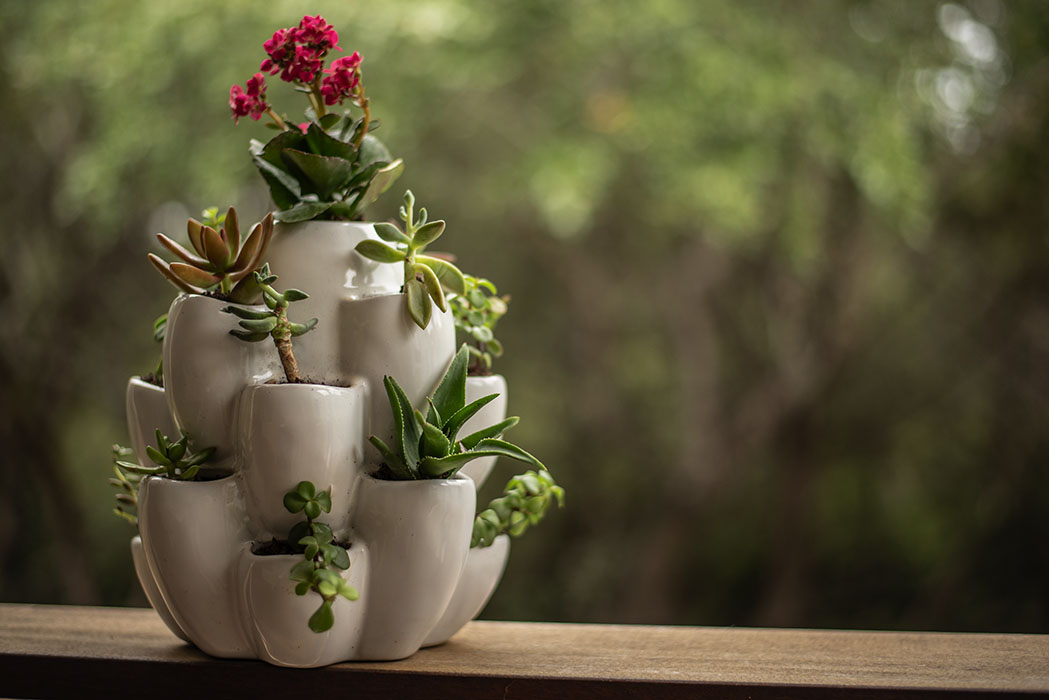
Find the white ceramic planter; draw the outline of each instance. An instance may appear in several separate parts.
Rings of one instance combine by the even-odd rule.
[[[392,444],[393,427],[391,409],[383,384],[383,375],[394,376],[416,408],[425,406],[425,398],[433,392],[455,354],[455,328],[451,313],[435,311],[427,329],[422,330],[410,319],[403,294],[344,300],[339,307],[339,326],[342,337],[339,375],[347,382],[364,382],[368,387],[371,404],[369,432],[379,436],[388,444]],[[370,448],[365,452],[367,471],[372,472],[379,466],[379,454]]]
[[[279,276],[278,286],[282,289],[291,287],[306,291],[311,298],[294,304],[293,311],[303,322],[314,316],[321,321],[312,332],[295,340],[296,357],[305,375],[313,381],[335,384],[348,384],[347,379],[340,371],[344,334],[338,322],[338,308],[343,300],[378,295],[398,293],[403,283],[403,266],[377,263],[358,254],[353,248],[362,240],[380,240],[369,223],[311,221],[297,224],[278,224],[266,256],[274,273]]]
[[[236,317],[221,311],[229,302],[197,295],[179,295],[169,309],[163,352],[165,387],[171,413],[178,427],[189,434],[196,448],[216,447],[212,462],[216,467],[231,469],[235,438],[236,401],[246,385],[266,382],[282,375],[279,360],[271,343],[248,343],[229,335],[229,331],[238,327]]]
[[[161,595],[155,579],[150,571],[146,560],[142,541],[140,536],[135,536],[131,541],[130,547],[136,575],[145,594],[150,604],[157,612],[165,624],[176,636],[185,641],[189,642],[190,640],[175,621]]]
[[[491,375],[487,376],[468,376],[466,386],[466,404],[495,392],[500,395],[486,405],[465,423],[459,433],[460,437],[464,437],[483,428],[493,425],[505,419],[507,415],[507,384],[502,375]],[[471,461],[460,471],[473,479],[478,490],[481,488],[497,461],[497,457],[484,457]]]
[[[237,482],[232,476],[214,481],[188,482],[148,476],[141,483],[138,506],[140,532],[149,569],[156,581],[160,595],[176,624],[195,645],[212,656],[247,659],[254,655],[253,647],[243,630],[233,566],[244,542],[248,541],[245,509]]]
[[[333,607],[335,625],[325,633],[314,633],[308,629],[307,621],[320,604],[320,597],[312,591],[301,597],[294,593],[295,583],[289,579],[289,570],[303,558],[297,555],[259,556],[251,553],[250,545],[242,549],[238,565],[238,579],[243,582],[243,609],[256,657],[275,665],[302,668],[322,666],[357,657],[367,608],[360,600],[352,602],[341,597],[336,598]],[[369,567],[367,547],[355,542],[350,548],[351,568],[341,574],[365,598]]]
[[[335,510],[323,518],[340,536],[346,534],[350,518],[349,506],[360,474],[366,445],[363,440],[369,406],[364,386],[360,384],[347,388],[305,384],[250,385],[244,389],[240,404],[239,439],[239,473],[247,500],[250,532],[257,541],[285,537],[292,525],[302,519],[301,514],[291,514],[282,505],[283,496],[301,481],[309,480],[322,490],[330,487]]]
[[[138,377],[132,377],[128,383],[126,394],[126,417],[133,450],[140,464],[144,466],[157,466],[148,457],[145,449],[146,445],[155,445],[155,432],[158,428],[167,436],[178,440],[178,432],[169,410],[165,389],[144,381]]]
[[[454,594],[466,562],[476,502],[475,487],[470,479],[460,476],[445,480],[385,481],[363,476],[354,516],[354,527],[368,545],[370,564],[367,610],[360,646],[360,658],[375,660],[391,660],[405,658],[415,653],[438,623]]]
[[[477,547],[470,549],[464,571],[453,596],[440,620],[423,642],[423,646],[432,646],[443,643],[449,639],[467,623],[478,616],[489,600],[502,576],[509,555],[510,545],[509,535],[499,535],[490,547]]]

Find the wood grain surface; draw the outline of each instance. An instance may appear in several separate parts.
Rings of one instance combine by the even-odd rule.
[[[282,670],[257,661],[214,660],[172,636],[152,610],[0,604],[0,697],[188,697],[302,697],[308,693],[335,698],[643,698],[875,698],[962,695],[966,697],[1049,696],[1049,635],[915,633],[491,622],[471,622],[448,643],[397,662],[341,664],[317,670]]]

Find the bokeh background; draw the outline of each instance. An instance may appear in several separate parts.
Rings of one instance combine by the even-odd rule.
[[[269,202],[246,153],[248,139],[270,133],[248,120],[234,127],[226,105],[229,86],[253,74],[271,31],[318,11],[338,28],[344,51],[359,50],[383,140],[409,165],[398,187],[371,211],[375,220],[392,216],[404,185],[450,226],[442,241],[468,272],[489,277],[514,298],[500,327],[517,441],[544,459],[568,492],[568,507],[516,542],[506,576],[484,616],[497,619],[1049,632],[1049,5],[1038,0],[934,2],[615,0],[431,0],[384,2],[17,0],[0,5],[0,391],[0,600],[141,606],[127,547],[133,530],[111,514],[109,445],[127,440],[122,407],[126,378],[153,369],[157,356],[150,324],[168,306],[173,290],[145,263],[157,230],[183,236],[185,218],[210,205],[237,204],[243,221],[260,219]],[[277,106],[293,114],[298,96],[270,88]]]

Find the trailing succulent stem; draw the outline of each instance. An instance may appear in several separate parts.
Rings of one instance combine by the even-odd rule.
[[[475,517],[471,543],[471,547],[489,547],[498,535],[505,534],[518,538],[528,527],[538,524],[555,501],[560,508],[564,505],[564,489],[556,484],[551,474],[545,468],[538,471],[529,471],[511,478],[504,489],[504,495],[492,500],[488,508]]]
[[[254,279],[261,292],[267,310],[263,311],[239,306],[231,306],[221,309],[238,317],[241,328],[230,330],[230,334],[245,342],[260,342],[268,337],[272,338],[279,355],[288,383],[298,383],[303,381],[293,351],[292,338],[300,336],[312,330],[318,324],[318,319],[314,318],[304,324],[292,322],[287,318],[287,310],[290,303],[310,298],[305,292],[295,289],[289,289],[281,293],[271,286],[279,278],[270,272],[269,265],[265,264],[254,275]]]
[[[494,284],[486,279],[464,274],[465,288],[463,294],[454,294],[448,300],[454,319],[456,328],[463,336],[471,355],[468,371],[470,375],[485,375],[491,372],[493,358],[499,358],[503,353],[503,345],[494,335],[494,328],[499,319],[506,313],[510,299],[508,295],[500,297]]]
[[[114,477],[109,478],[109,484],[117,489],[115,496],[118,505],[113,509],[114,514],[132,525],[137,527],[138,486],[141,479],[140,475],[123,470],[120,465],[129,461],[133,456],[133,449],[113,443],[112,449]]]
[[[150,374],[144,375],[141,379],[156,386],[163,388],[164,384],[163,375],[163,358],[161,356],[154,371]],[[154,322],[153,327],[153,340],[158,343],[162,344],[166,334],[167,314],[165,313],[157,318]]]
[[[158,429],[155,434],[158,447],[146,446],[147,456],[158,466],[146,467],[120,459],[115,462],[116,466],[127,472],[141,476],[155,475],[180,480],[195,480],[202,466],[216,450],[213,446],[197,451],[192,451],[189,446],[189,435],[182,433],[180,439],[173,442]]]
[[[384,384],[394,417],[394,446],[390,446],[373,434],[369,439],[383,457],[383,468],[376,476],[393,480],[409,480],[427,478],[450,478],[471,460],[487,456],[503,456],[545,469],[541,462],[523,449],[499,438],[504,431],[516,425],[519,419],[512,417],[459,439],[458,432],[465,423],[499,394],[490,394],[466,405],[466,369],[470,353],[464,345],[456,355],[433,395],[428,400],[429,407],[426,416],[413,407],[402,389],[392,377],[384,377]]]
[[[320,633],[331,629],[334,623],[333,604],[338,595],[352,601],[358,600],[358,591],[341,577],[337,571],[349,569],[350,563],[347,549],[336,543],[333,531],[328,525],[315,521],[323,513],[330,513],[332,506],[330,488],[319,493],[311,482],[303,481],[284,495],[283,504],[290,513],[304,513],[306,520],[294,525],[288,534],[288,545],[304,555],[304,560],[296,564],[291,570],[290,579],[296,581],[295,594],[302,596],[313,590],[321,597],[321,604],[308,621],[308,626],[313,632]]]
[[[393,224],[387,223],[375,224],[375,231],[385,243],[369,239],[357,244],[356,251],[367,258],[383,263],[402,263],[404,267],[404,290],[411,319],[421,328],[425,329],[431,320],[434,303],[442,311],[448,310],[444,290],[461,295],[465,293],[465,280],[462,272],[448,260],[422,254],[426,247],[440,236],[446,227],[443,220],[428,222],[425,208],[421,208],[417,217],[414,212],[415,200],[414,196],[410,190],[405,193],[403,206],[398,210],[405,227],[403,231]]]
[[[182,260],[169,263],[154,254],[148,254],[149,260],[167,280],[182,292],[200,294],[211,293],[216,297],[236,303],[251,304],[257,299],[260,291],[252,274],[261,262],[273,233],[273,215],[269,214],[253,228],[242,244],[236,210],[231,206],[224,217],[217,217],[212,210],[205,210],[204,218],[222,227],[218,228],[189,218],[187,224],[188,236],[193,250],[188,250],[160,232],[157,237],[161,244]]]

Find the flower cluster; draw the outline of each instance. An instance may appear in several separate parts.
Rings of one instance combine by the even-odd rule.
[[[320,91],[326,104],[330,106],[342,103],[345,98],[352,98],[355,102],[360,102],[361,86],[361,78],[360,67],[362,60],[359,53],[355,51],[352,55],[336,59],[325,72],[329,75],[324,77]]]
[[[296,27],[277,30],[271,39],[264,43],[264,48],[268,56],[260,65],[259,69],[272,75],[280,71],[282,81],[312,84],[323,68],[323,60],[331,50],[341,50],[338,46],[338,34],[330,24],[319,15],[313,17],[305,16]]]
[[[245,88],[235,84],[230,90],[229,104],[234,116],[235,122],[241,117],[248,116],[257,121],[269,108],[266,98],[266,86],[264,77],[261,73],[257,73],[247,81]]]

